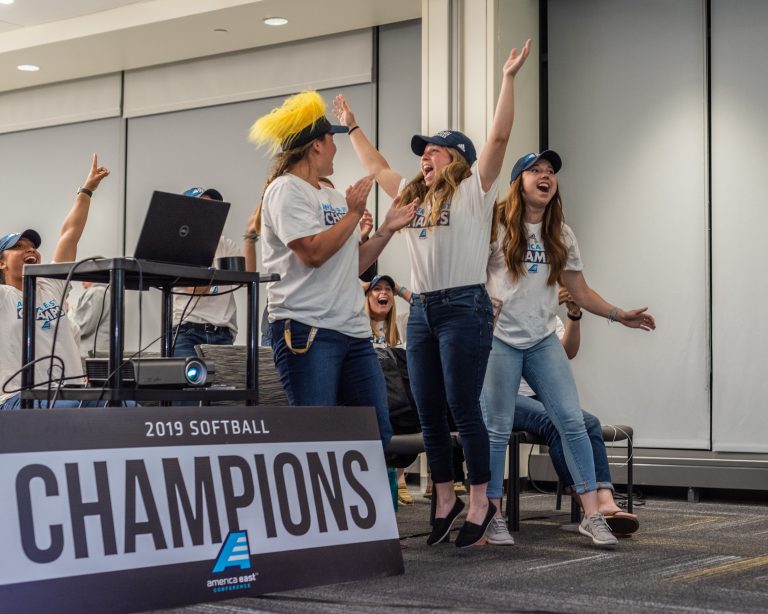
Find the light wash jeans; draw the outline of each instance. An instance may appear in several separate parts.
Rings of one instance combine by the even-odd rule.
[[[515,404],[521,376],[525,378],[544,406],[548,415],[561,437],[565,459],[573,481],[574,490],[580,495],[597,489],[591,441],[587,433],[575,383],[566,354],[556,334],[552,334],[533,346],[524,350],[514,348],[494,337],[483,389],[483,411],[490,441],[491,478],[488,489],[488,498],[501,498],[503,490],[503,480],[507,447],[514,423]]]

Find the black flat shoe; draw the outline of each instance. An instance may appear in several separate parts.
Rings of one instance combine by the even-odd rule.
[[[469,521],[466,521],[460,530],[455,543],[456,547],[461,548],[465,548],[474,545],[482,539],[488,526],[496,513],[497,509],[493,503],[489,501],[488,506],[488,510],[482,524],[476,524]]]
[[[464,507],[463,501],[457,497],[453,507],[447,516],[443,518],[435,518],[431,532],[427,540],[427,544],[431,546],[439,543],[445,540],[448,536],[454,523]]]

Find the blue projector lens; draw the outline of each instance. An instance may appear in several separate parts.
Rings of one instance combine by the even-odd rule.
[[[198,385],[204,383],[207,374],[205,369],[202,364],[196,361],[192,361],[187,364],[185,371],[185,377],[188,382],[193,385]]]

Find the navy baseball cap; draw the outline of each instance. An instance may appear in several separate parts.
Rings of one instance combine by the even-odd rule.
[[[182,195],[200,198],[206,196],[214,200],[221,201],[223,202],[224,200],[220,192],[214,188],[210,188],[206,189],[199,187],[194,187],[185,191]]]
[[[412,137],[411,146],[413,153],[419,156],[423,155],[428,143],[456,149],[466,160],[470,166],[476,161],[477,157],[475,148],[471,140],[462,132],[449,130],[439,132],[433,136],[415,135]]]
[[[321,116],[317,120],[296,133],[290,135],[283,140],[280,147],[284,151],[301,147],[318,138],[328,134],[339,134],[349,132],[349,128],[345,126],[331,124],[325,116]]]
[[[28,229],[22,232],[11,233],[0,238],[0,253],[6,250],[15,247],[21,238],[26,238],[31,241],[36,249],[41,245],[41,238],[38,232],[32,229]]]
[[[382,281],[388,282],[394,291],[395,287],[395,283],[392,277],[385,275],[375,275],[372,279],[367,289],[366,290],[366,294],[377,284]]]
[[[554,150],[546,150],[540,153],[530,153],[520,158],[515,164],[512,171],[510,179],[510,183],[514,182],[517,177],[536,163],[540,158],[549,161],[552,165],[555,174],[562,168],[562,161],[560,156]]]

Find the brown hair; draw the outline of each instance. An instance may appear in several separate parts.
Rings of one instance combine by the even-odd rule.
[[[427,188],[422,171],[402,189],[399,206],[404,206],[418,197],[425,207],[430,203],[432,204],[427,226],[436,226],[442,210],[450,206],[452,197],[459,184],[472,174],[470,167],[465,158],[456,150],[452,148],[446,148],[451,158],[451,162],[439,171],[431,188]]]
[[[528,245],[524,213],[525,207],[522,191],[522,173],[510,186],[510,190],[503,201],[496,203],[491,238],[492,243],[500,238],[508,271],[515,282],[526,273],[524,263]],[[567,249],[562,237],[564,219],[559,187],[545,209],[541,233],[543,245],[548,257],[549,273],[547,281],[548,285],[554,285],[561,276],[567,261]],[[504,236],[499,238],[500,226],[503,228]]]
[[[274,162],[267,179],[264,185],[261,197],[256,209],[256,216],[255,225],[257,234],[261,234],[262,226],[262,210],[264,194],[271,183],[286,172],[290,168],[302,161],[307,155],[314,141],[314,140],[300,147],[280,152],[274,156]]]

